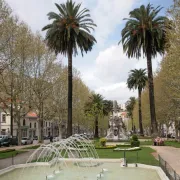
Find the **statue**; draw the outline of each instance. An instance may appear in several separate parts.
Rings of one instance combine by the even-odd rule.
[[[110,116],[109,123],[109,129],[107,130],[107,134],[106,139],[109,140],[115,141],[128,140],[128,137],[126,131],[125,125],[121,117],[118,117],[118,110],[117,101],[114,101],[113,104],[113,115]]]

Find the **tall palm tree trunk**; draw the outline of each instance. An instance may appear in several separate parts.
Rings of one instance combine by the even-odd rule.
[[[138,94],[139,108],[139,123],[140,135],[143,136],[144,135],[142,121],[142,117],[141,104],[141,91],[142,91],[139,87],[138,90]]]
[[[134,121],[133,117],[131,117],[132,123],[132,130],[134,133]]]
[[[95,131],[94,138],[98,138],[99,137],[98,126],[98,116],[96,116],[95,119]]]
[[[151,124],[151,129],[152,127],[151,133],[156,133],[158,132],[157,127],[156,115],[155,110],[155,104],[154,93],[154,89],[153,78],[152,67],[151,52],[148,52],[147,55],[147,61],[148,77],[149,93],[150,108]]]
[[[71,49],[68,53],[68,114],[67,129],[67,135],[68,137],[72,135],[72,53]]]

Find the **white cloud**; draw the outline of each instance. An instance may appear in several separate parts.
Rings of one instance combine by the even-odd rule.
[[[128,74],[129,70],[133,68],[134,68],[135,64],[136,64],[137,60],[132,59],[128,59],[126,55],[123,52],[122,46],[121,46],[114,45],[100,52],[96,60],[96,67],[95,74],[98,78],[107,83],[118,83],[124,81],[126,81]]]
[[[132,69],[146,68],[147,67],[145,58],[142,58],[138,60],[134,58],[130,59],[127,57],[123,51],[122,45],[118,46],[116,45],[112,45],[112,46],[100,52],[96,59],[95,64],[95,68],[83,71],[83,78],[87,85],[93,89],[98,93],[102,94],[105,98],[114,100],[118,100],[120,103],[124,102],[131,96],[137,96],[137,92],[135,91],[129,91],[126,84],[126,79],[127,81],[129,71]],[[161,59],[160,55],[157,58],[152,60],[153,66],[153,70],[155,71]]]
[[[133,58],[129,59],[123,51],[122,45],[112,45],[112,46],[108,48],[103,51],[101,51],[96,59],[95,77],[96,76],[97,77],[101,80],[106,82],[107,83],[116,83],[123,82],[127,80],[129,71],[132,69],[147,68],[146,58],[143,58],[143,57],[138,60],[135,58]],[[161,56],[157,56],[157,58],[152,60],[153,66],[153,70],[155,71],[161,59]]]
[[[122,23],[122,19],[129,16],[128,15],[129,11],[131,10],[133,5],[139,1],[140,0],[124,0],[126,1],[120,0],[98,0],[97,3],[97,4],[92,11],[92,16],[95,22],[98,26],[97,26],[95,35],[96,35],[97,40],[98,44],[103,45],[106,41],[107,40],[109,35],[112,34],[112,33],[116,27]]]
[[[34,32],[39,31],[41,31],[42,27],[43,27],[50,22],[49,21],[47,15],[50,11],[59,12],[54,4],[54,3],[58,3],[58,4],[66,2],[66,0],[29,0],[31,1],[23,0],[6,0],[6,1],[10,6],[13,10],[15,14],[19,16],[21,20],[25,21],[31,27]],[[82,3],[82,7],[84,7],[85,1],[86,0],[76,0],[76,3]],[[44,32],[43,34],[45,34]]]
[[[130,96],[137,96],[137,92],[135,91],[129,91],[125,82],[120,82],[122,83],[111,84],[113,85],[101,87],[97,89],[96,88],[96,92],[102,94],[106,99],[115,100],[116,100],[120,103],[125,103]]]

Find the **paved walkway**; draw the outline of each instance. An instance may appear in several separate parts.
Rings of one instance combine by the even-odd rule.
[[[180,148],[176,148],[167,146],[149,146],[153,149],[156,150],[159,155],[166,161],[167,161],[170,166],[180,175]]]
[[[17,164],[22,164],[26,163],[26,162],[30,156],[32,154],[34,150],[30,150],[27,152],[23,153],[16,156],[12,159],[12,156],[11,158],[1,159],[0,160],[0,169],[3,169],[10,166],[14,164],[14,165]]]

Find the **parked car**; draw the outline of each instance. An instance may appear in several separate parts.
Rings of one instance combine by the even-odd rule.
[[[33,140],[27,137],[23,137],[21,141],[21,143],[22,145],[33,144]]]
[[[34,136],[33,139],[34,140],[38,140],[38,136]]]
[[[50,139],[50,136],[44,136],[43,139],[46,140]]]
[[[18,143],[18,138],[14,136],[14,138],[13,136],[10,140],[10,144],[12,145],[16,145],[17,147]]]
[[[7,135],[0,135],[0,148],[1,146],[5,146],[9,147],[10,145],[10,137]]]
[[[55,142],[59,141],[59,137],[54,137],[53,140],[53,142]]]

